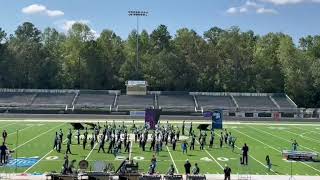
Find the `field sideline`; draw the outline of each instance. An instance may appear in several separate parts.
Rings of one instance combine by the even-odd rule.
[[[183,165],[188,158],[192,165],[196,162],[198,163],[202,173],[209,174],[221,174],[223,167],[227,164],[232,168],[233,174],[272,175],[290,175],[290,162],[282,159],[281,152],[282,150],[291,148],[291,139],[296,139],[300,145],[298,150],[320,152],[320,123],[290,123],[290,124],[278,122],[274,123],[268,122],[264,123],[250,122],[252,123],[226,122],[223,128],[227,128],[237,139],[235,152],[232,152],[231,148],[226,146],[222,148],[218,148],[218,142],[220,130],[216,131],[215,143],[212,149],[206,146],[205,150],[200,151],[197,143],[194,151],[189,151],[187,155],[183,155],[179,143],[175,152],[169,143],[163,150],[157,158],[158,162],[158,166],[157,171],[162,174],[166,172],[170,164],[174,164],[178,173],[184,173]],[[8,132],[8,142],[10,149],[15,150],[18,158],[33,158],[34,162],[28,167],[0,167],[0,173],[18,172],[19,173],[43,173],[53,171],[60,172],[63,160],[65,145],[63,145],[61,154],[52,149],[55,131],[62,129],[66,135],[68,129],[72,127],[66,121],[28,119],[26,120],[0,120],[0,130],[6,129]],[[76,167],[80,160],[85,159],[89,161],[92,171],[94,162],[103,160],[108,163],[111,163],[117,168],[121,161],[129,156],[133,159],[139,162],[139,167],[142,172],[147,172],[153,152],[149,151],[150,143],[146,145],[147,151],[142,152],[137,143],[132,144],[132,153],[123,153],[115,158],[112,154],[97,153],[97,146],[91,151],[88,144],[84,151],[81,145],[76,145],[76,138],[74,137],[71,150],[74,154],[69,156],[70,160],[77,160]],[[320,176],[320,162],[293,162],[293,175]],[[240,149],[244,143],[248,144],[250,148],[249,166],[239,166]],[[272,170],[268,171],[265,166],[265,157],[267,154],[271,157],[272,165]],[[181,129],[181,121],[170,121]],[[131,127],[131,121],[126,121],[126,126]],[[188,132],[189,123],[187,120],[186,127]],[[193,123],[198,124],[202,123],[201,120]],[[189,142],[188,136],[183,137]],[[101,121],[101,126],[106,121]],[[136,121],[137,124],[143,121]],[[108,143],[105,146],[107,151]],[[161,122],[165,124],[165,119]],[[196,131],[196,135],[200,134]]]

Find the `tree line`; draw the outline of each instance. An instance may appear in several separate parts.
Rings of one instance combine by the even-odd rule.
[[[147,80],[151,90],[202,91],[225,92],[262,92],[279,93],[286,92],[300,107],[320,107],[320,35],[302,37],[296,46],[290,36],[282,33],[269,33],[263,36],[258,35],[251,31],[243,32],[237,26],[226,29],[214,27],[200,35],[191,29],[183,28],[177,30],[174,36],[169,33],[165,25],[160,25],[150,33],[144,30],[138,36],[136,31],[132,31],[126,39],[122,39],[111,30],[106,29],[101,32],[100,36],[96,38],[90,29],[86,24],[75,23],[67,33],[62,33],[53,28],[47,28],[42,32],[30,22],[25,22],[17,27],[14,34],[9,35],[0,27],[0,87],[5,88],[84,89],[124,89],[125,80]],[[139,42],[139,64],[136,63],[136,47],[137,37]]]

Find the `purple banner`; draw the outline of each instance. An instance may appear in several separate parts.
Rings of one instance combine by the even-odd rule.
[[[203,115],[203,117],[212,117],[213,113],[214,112],[204,112]]]

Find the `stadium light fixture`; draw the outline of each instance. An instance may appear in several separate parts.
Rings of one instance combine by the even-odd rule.
[[[148,16],[149,12],[147,11],[141,11],[135,10],[133,11],[128,11],[128,15],[131,16],[135,16],[137,18],[136,39],[136,72],[138,75],[139,67],[139,38],[138,40],[139,32],[139,17],[144,16]]]

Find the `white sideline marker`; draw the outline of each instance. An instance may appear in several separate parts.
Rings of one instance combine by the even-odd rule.
[[[170,151],[167,145],[166,147],[167,149],[171,159],[176,170],[179,175],[179,171],[174,161]]]
[[[266,145],[267,146],[276,151],[281,153],[281,151],[267,144],[266,144],[263,142],[257,139],[243,133],[238,130],[234,129],[236,131],[248,137],[261,143],[262,144]],[[320,170],[317,169],[303,162],[300,163],[305,164],[303,165],[307,166],[312,169],[318,172],[320,172]]]

